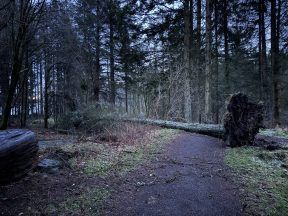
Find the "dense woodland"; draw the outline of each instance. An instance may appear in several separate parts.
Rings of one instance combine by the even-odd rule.
[[[68,115],[88,108],[93,110],[103,106],[107,110],[116,112],[118,116],[132,116],[190,122],[221,123],[226,106],[225,102],[231,93],[243,92],[256,101],[264,101],[266,126],[284,125],[288,124],[288,6],[288,0],[129,0],[0,0],[0,101],[1,129],[5,129],[12,123],[25,127],[30,120],[43,119],[43,126],[49,127],[49,119],[53,119],[56,123]]]

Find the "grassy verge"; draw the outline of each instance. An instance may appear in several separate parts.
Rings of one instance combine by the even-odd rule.
[[[74,158],[70,161],[73,167],[80,170],[85,174],[90,175],[100,175],[104,176],[109,174],[112,172],[123,175],[132,170],[142,163],[148,160],[152,157],[154,153],[158,151],[162,148],[164,144],[169,142],[172,138],[176,136],[179,132],[178,130],[166,129],[160,129],[158,130],[154,130],[150,132],[142,139],[135,145],[122,145],[116,148],[103,144],[90,143],[77,144],[77,146],[70,146],[70,150],[74,150],[82,151],[82,156]]]
[[[247,204],[246,213],[253,215],[288,215],[288,151],[281,150],[270,152],[261,149],[250,147],[243,147],[241,148],[227,149],[226,162],[232,169],[235,175],[235,179],[243,188],[243,201]]]

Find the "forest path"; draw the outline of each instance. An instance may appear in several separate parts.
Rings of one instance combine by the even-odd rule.
[[[166,146],[164,152],[160,152],[152,163],[141,168],[132,173],[122,184],[115,182],[115,190],[118,190],[117,195],[114,196],[106,210],[107,215],[145,215],[149,216],[186,215],[222,215],[241,215],[242,208],[239,197],[238,189],[231,181],[229,171],[224,162],[224,150],[219,139],[203,135],[187,133],[182,133],[179,137]]]

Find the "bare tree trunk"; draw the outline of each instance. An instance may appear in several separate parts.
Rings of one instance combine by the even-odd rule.
[[[46,55],[45,63],[45,67],[44,82],[45,80],[44,87],[44,128],[48,128],[49,110],[49,93],[50,79],[50,71],[48,58]]]
[[[1,109],[1,113],[3,116],[4,108],[4,104],[7,94],[8,96],[9,82],[9,69],[10,69],[8,64],[3,63],[3,64],[0,71],[0,78],[1,98],[0,105]],[[4,50],[4,51],[1,56],[1,58],[3,62],[8,62],[8,55],[5,55],[8,53],[3,53],[8,50]]]
[[[41,99],[37,96],[40,95],[40,88],[39,77],[40,79],[39,72],[39,63],[37,60],[32,67],[32,68],[34,67],[36,74],[35,73],[36,77],[36,81],[37,80],[36,84],[35,95],[36,101],[35,99],[36,105],[36,113],[37,117],[39,117],[40,109],[40,105],[39,100]]]
[[[40,71],[40,115],[43,116],[43,74],[42,59],[42,55],[41,53],[40,62],[40,69],[39,67]]]
[[[201,98],[202,98],[201,82],[200,74],[201,74],[200,60],[201,52],[201,31],[202,9],[201,10],[202,4],[201,6],[202,1],[201,0],[197,0],[197,23],[196,42],[196,52],[197,54],[196,59],[196,63],[195,67],[197,67],[197,107],[198,105],[196,115],[198,119],[198,122],[201,123],[201,118],[202,102]]]
[[[194,0],[190,0],[189,2],[190,10],[189,15],[190,13],[190,27],[191,43],[191,48],[193,49],[194,38],[193,35],[193,31],[194,25],[193,27],[194,21]]]
[[[225,65],[224,69],[225,73],[224,71],[226,86],[226,94],[230,94],[230,82],[229,65],[229,55],[228,38],[228,4],[227,0],[223,0],[224,2],[223,19],[223,23],[224,41]]]
[[[190,1],[191,0],[185,0],[184,5],[184,19],[185,27],[184,32],[185,30],[184,39],[184,60],[185,64],[184,85],[184,114],[185,120],[189,122],[192,121],[192,112],[191,87],[191,13],[189,5]]]
[[[273,113],[274,125],[276,125],[280,124],[280,111],[279,113],[280,103],[279,97],[280,91],[280,85],[279,66],[279,36],[279,32],[277,28],[278,27],[279,29],[280,24],[280,20],[278,20],[278,25],[277,22],[277,14],[276,16],[277,11],[276,4],[276,0],[271,0],[271,65],[273,80],[273,103],[274,101],[273,108]],[[280,0],[278,2],[278,11],[281,1],[280,3]]]
[[[127,114],[129,110],[128,107],[128,84],[126,80],[125,82],[125,110]],[[127,72],[125,72],[125,80],[129,79],[128,78]]]
[[[218,124],[219,122],[219,91],[218,87],[219,83],[218,72],[219,74],[218,67],[218,45],[219,47],[218,40],[218,0],[214,0],[214,14],[215,22],[214,20],[215,40],[215,97],[216,95],[214,109],[215,123]]]
[[[110,30],[109,39],[109,43],[110,51],[109,55],[110,61],[110,103],[114,105],[115,105],[116,93],[115,74],[114,55],[114,45],[115,47],[114,40],[114,25],[113,20],[114,22],[113,15],[113,9],[114,5],[113,0],[110,0],[110,7],[109,26]]]
[[[126,57],[128,50],[127,48],[128,38],[127,39],[126,37],[127,41],[125,39],[124,44],[124,57],[123,62],[124,60],[123,64],[124,64],[123,68],[125,75],[125,88],[124,86],[125,94],[125,110],[127,114],[129,110],[128,109],[128,93],[129,85],[128,81],[129,77],[128,78],[129,66],[128,68],[129,61],[128,63],[129,58]]]
[[[8,92],[8,96],[7,96],[4,108],[2,121],[1,123],[0,130],[3,130],[7,128],[11,110],[12,104],[13,99],[16,88],[19,78],[19,72],[21,69],[21,65],[19,65],[18,61],[14,63],[12,73],[11,80]]]
[[[100,98],[100,76],[101,72],[100,59],[100,48],[101,44],[100,33],[101,26],[100,25],[100,18],[101,20],[100,13],[100,2],[101,1],[97,0],[96,4],[96,12],[97,16],[96,27],[96,58],[95,73],[95,77],[94,92],[94,96],[96,101],[98,102]]]
[[[206,123],[208,123],[212,122],[212,99],[211,95],[212,93],[211,89],[212,85],[211,86],[212,79],[211,50],[211,43],[212,39],[211,28],[211,0],[206,0],[206,52],[205,59],[206,63],[205,72],[205,119]]]
[[[265,114],[267,119],[271,120],[272,107],[271,106],[271,92],[268,86],[269,80],[269,72],[267,62],[267,58],[266,37],[265,16],[265,1],[263,0],[259,0],[259,52],[259,70],[261,81],[261,85],[262,97],[265,103],[266,111],[265,109],[266,114]]]
[[[130,40],[126,24],[125,23],[123,27],[122,43],[122,47],[121,57],[123,66],[124,78],[124,82],[125,100],[125,110],[127,114],[129,110],[128,104],[128,100],[129,82],[129,71],[130,73],[129,65],[130,61],[129,63],[130,55],[129,56],[130,51]],[[139,109],[138,111],[140,111]]]
[[[25,81],[25,85],[24,92],[25,90],[24,99],[25,97],[24,104],[24,113],[22,114],[23,116],[23,122],[22,127],[26,127],[27,123],[27,117],[29,114],[28,98],[28,93],[29,89],[28,82],[28,75],[27,73],[27,77]],[[29,71],[26,72],[29,73]]]
[[[263,64],[262,43],[262,30],[263,32],[262,25],[262,14],[260,13],[264,13],[262,11],[262,0],[259,0],[258,9],[258,39],[259,59],[259,68],[260,86],[260,99],[263,100],[264,100],[263,96],[264,88],[264,77]]]
[[[28,50],[26,51],[26,55],[25,70],[23,76],[23,85],[21,91],[22,89],[21,104],[20,122],[22,128],[26,127],[27,112],[28,98],[28,81],[29,67],[28,54]]]

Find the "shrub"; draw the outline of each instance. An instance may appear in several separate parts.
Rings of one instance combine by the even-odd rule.
[[[75,128],[87,131],[88,132],[95,131],[102,131],[106,128],[111,127],[115,121],[121,116],[121,110],[112,106],[109,104],[102,103],[100,104],[91,104],[79,109],[79,110],[71,112],[64,114],[58,119],[56,124],[56,128],[61,129],[69,130]]]

